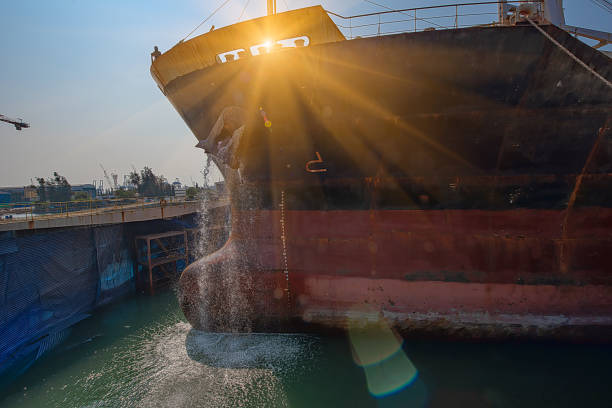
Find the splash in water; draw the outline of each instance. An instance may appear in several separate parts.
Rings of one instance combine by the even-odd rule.
[[[75,382],[63,386],[62,390],[47,395],[47,404],[57,406],[68,401],[75,406],[174,407],[235,407],[239,406],[256,407],[285,407],[290,405],[281,379],[299,373],[305,359],[311,359],[316,353],[318,341],[311,336],[289,335],[235,335],[202,333],[194,330],[185,322],[172,323],[168,321],[149,328],[127,338],[124,344],[120,344],[104,366],[88,371],[83,371]]]

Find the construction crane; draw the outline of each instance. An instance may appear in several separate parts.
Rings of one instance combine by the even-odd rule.
[[[101,163],[99,163],[99,165],[103,171],[105,178],[112,192],[112,188],[113,184],[111,181],[110,177],[109,177],[107,172]]]
[[[31,126],[20,118],[16,119],[10,118],[6,116],[0,114],[0,121],[6,122],[11,124],[15,126],[16,130],[20,130],[23,128],[28,128]]]

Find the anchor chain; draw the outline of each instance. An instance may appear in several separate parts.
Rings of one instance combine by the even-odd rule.
[[[283,254],[283,271],[285,276],[286,282],[286,289],[288,306],[290,306],[290,298],[291,296],[289,282],[288,260],[287,253],[286,225],[285,216],[285,194],[284,190],[281,190],[281,199],[280,208],[281,216],[280,220],[281,230],[282,254]]]

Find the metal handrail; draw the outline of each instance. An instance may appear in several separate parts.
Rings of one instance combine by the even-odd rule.
[[[37,219],[43,219],[54,218],[73,215],[92,215],[106,212],[119,211],[132,211],[140,209],[175,206],[198,202],[199,200],[178,199],[174,197],[159,197],[150,202],[147,198],[107,199],[99,200],[94,199],[86,200],[77,200],[57,202],[35,202],[5,203],[0,206],[0,223],[6,223],[22,221],[31,221]],[[15,212],[13,211],[23,209],[23,211]]]
[[[501,5],[503,4],[512,5],[508,3],[500,1],[483,1],[479,2],[447,4],[443,5],[437,5],[390,10],[347,16],[342,15],[325,9],[329,16],[337,17],[343,20],[348,20],[348,25],[336,23],[339,28],[348,30],[347,38],[366,37],[385,35],[406,32],[414,32],[433,29],[455,29],[467,27],[499,26],[500,22],[492,22],[473,24],[459,24],[459,17],[470,18],[481,16],[499,16],[499,9],[494,12],[474,12],[460,13],[459,9],[464,7]],[[454,14],[417,16],[418,11],[424,12],[428,10],[443,9],[454,8]],[[400,30],[383,31],[382,28],[389,25],[403,23],[405,24],[413,22],[412,28],[407,26]],[[380,17],[383,16],[397,13],[406,15],[408,18],[385,21]],[[512,4],[536,4],[541,5],[545,0],[513,0]],[[354,19],[363,19],[368,17],[378,17],[378,21],[366,22],[356,25],[352,24]],[[372,33],[363,33],[359,35],[354,35],[353,30],[372,28],[377,27],[376,32]],[[443,26],[442,19],[448,19],[449,24]],[[422,27],[423,23],[427,23],[432,26],[426,27]]]
[[[384,24],[390,24],[402,22],[406,22],[413,21],[413,18],[408,18],[410,19],[395,20],[377,23],[373,23],[358,25],[349,26],[345,26],[337,24],[338,27],[345,28],[351,28],[353,29],[362,27],[373,26]],[[417,20],[425,21],[430,22],[427,20],[446,18],[454,17],[457,15],[445,15],[443,16],[437,16],[422,18],[417,18]],[[486,13],[473,13],[459,14],[458,17],[465,16],[469,16],[492,15],[496,15],[497,13],[488,12]],[[438,27],[444,28],[448,28],[448,26],[440,26]]]
[[[488,1],[484,2],[464,3],[457,3],[442,5],[431,6],[427,6],[412,8],[392,10],[383,11],[350,16],[343,16],[339,14],[326,10],[325,11],[329,14],[339,17],[343,19],[347,19],[363,17],[386,14],[420,10],[441,8],[483,5],[503,4],[506,2],[500,1]],[[545,0],[514,0],[513,3],[543,3]]]

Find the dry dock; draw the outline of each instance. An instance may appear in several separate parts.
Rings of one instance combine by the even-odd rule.
[[[93,310],[137,289],[147,290],[155,282],[175,279],[196,254],[192,245],[203,246],[202,231],[214,231],[214,225],[222,225],[228,207],[222,200],[209,204],[206,218],[212,225],[203,225],[198,215],[202,203],[198,201],[173,201],[168,199],[131,202],[79,202],[24,205],[1,209],[0,232],[0,378],[15,376],[25,371],[36,360],[64,340],[73,325],[89,316]],[[181,246],[171,240],[172,236],[162,243],[159,239],[150,239],[147,246],[148,268],[138,261],[138,237],[156,237],[174,230],[183,238]],[[204,240],[213,246],[225,239],[223,231],[218,229],[218,240]]]

